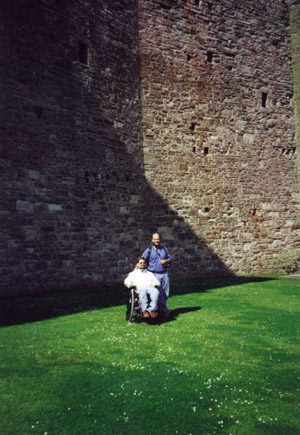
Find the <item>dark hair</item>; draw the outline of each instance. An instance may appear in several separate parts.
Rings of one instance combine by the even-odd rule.
[[[144,260],[146,263],[146,259],[143,257],[138,257],[137,262],[141,261],[139,260]]]

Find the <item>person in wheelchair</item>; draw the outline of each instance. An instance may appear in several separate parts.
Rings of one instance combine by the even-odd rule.
[[[138,260],[136,269],[130,273],[125,280],[124,283],[127,288],[134,288],[139,297],[141,308],[142,314],[144,318],[150,317],[155,318],[157,315],[159,292],[160,283],[152,272],[148,271],[146,267],[146,261],[143,257],[139,257]],[[148,308],[148,294],[150,297],[150,305]]]

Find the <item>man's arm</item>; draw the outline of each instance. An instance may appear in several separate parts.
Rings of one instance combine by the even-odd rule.
[[[141,257],[145,258],[146,261],[149,266],[150,253],[150,249],[149,247],[142,253]]]
[[[160,287],[160,283],[156,277],[153,273],[148,271],[149,274],[151,274],[150,276],[151,280],[150,278],[150,283],[149,287],[151,288],[152,287]]]
[[[172,262],[172,258],[169,252],[166,247],[163,247],[163,248],[165,251],[167,258],[166,258],[162,260],[160,260],[160,263],[163,265],[167,264]]]
[[[164,265],[171,262],[169,259],[162,259],[164,260],[160,260],[160,262],[163,266]]]
[[[127,288],[136,287],[134,284],[134,277],[132,272],[131,272],[124,281],[124,284]]]
[[[172,258],[167,248],[165,247],[164,247],[167,257],[168,262],[171,263],[172,262]]]

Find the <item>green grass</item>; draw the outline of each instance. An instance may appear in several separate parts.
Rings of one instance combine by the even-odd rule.
[[[17,435],[38,434],[185,434],[300,434],[299,403],[300,396],[299,321],[300,304],[299,299],[300,281],[273,277],[264,279],[231,278],[227,279],[172,282],[173,297],[169,298],[168,305],[175,317],[173,321],[154,325],[148,323],[130,324],[125,321],[125,295],[122,302],[121,287],[115,289],[123,305],[111,306],[113,288],[109,288],[110,297],[102,297],[97,290],[56,295],[29,296],[13,300],[5,299],[2,305],[2,327],[0,331],[1,367],[0,433]]]

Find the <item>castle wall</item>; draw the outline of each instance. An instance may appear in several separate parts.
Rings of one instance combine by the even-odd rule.
[[[0,83],[1,89],[1,116],[0,151],[1,181],[0,294],[12,294],[96,286],[101,282],[122,280],[135,264],[136,258],[149,245],[152,232],[171,226],[176,221],[186,241],[185,251],[198,249],[198,256],[192,261],[207,264],[208,271],[213,258],[215,272],[228,274],[227,268],[195,234],[184,221],[148,183],[143,172],[142,112],[140,94],[139,37],[137,4],[136,0],[118,1],[49,1],[14,0],[1,3]],[[168,245],[178,254],[183,252],[175,235]],[[181,269],[181,273],[192,269],[187,260]]]
[[[253,274],[276,270],[282,256],[296,255],[299,250],[299,204],[294,127],[291,71],[288,28],[288,10],[286,2],[242,1],[225,0],[214,2],[208,0],[164,1],[140,1],[140,40],[145,173],[150,184],[205,242],[230,270],[239,274]],[[167,231],[175,232],[174,226]]]
[[[11,2],[2,2],[1,17],[1,192],[1,275],[0,279],[2,292],[26,292],[93,285],[103,281],[115,279],[131,255],[139,250],[131,216],[141,216],[144,204],[137,200],[135,180],[139,179],[142,165],[141,115],[139,81],[137,8],[135,1],[120,2],[48,1],[15,0]],[[131,248],[125,249],[130,240]]]
[[[0,210],[0,294],[10,294],[94,286],[100,283],[122,279],[135,263],[135,258],[149,243],[152,231],[160,231],[175,260],[172,277],[259,273],[273,270],[280,254],[297,248],[299,222],[297,214],[298,194],[292,100],[292,85],[288,53],[287,8],[284,1],[279,0],[265,7],[263,2],[208,1],[106,0],[72,2],[68,0],[14,0],[1,3],[0,76],[1,107],[0,144],[1,191]]]
[[[297,156],[298,166],[298,178],[300,181],[300,159],[299,155],[300,143],[300,4],[298,0],[288,0],[289,7],[290,25],[290,38],[291,42],[290,44],[291,62],[293,75],[294,103],[295,136],[295,140],[296,146],[298,150]]]

